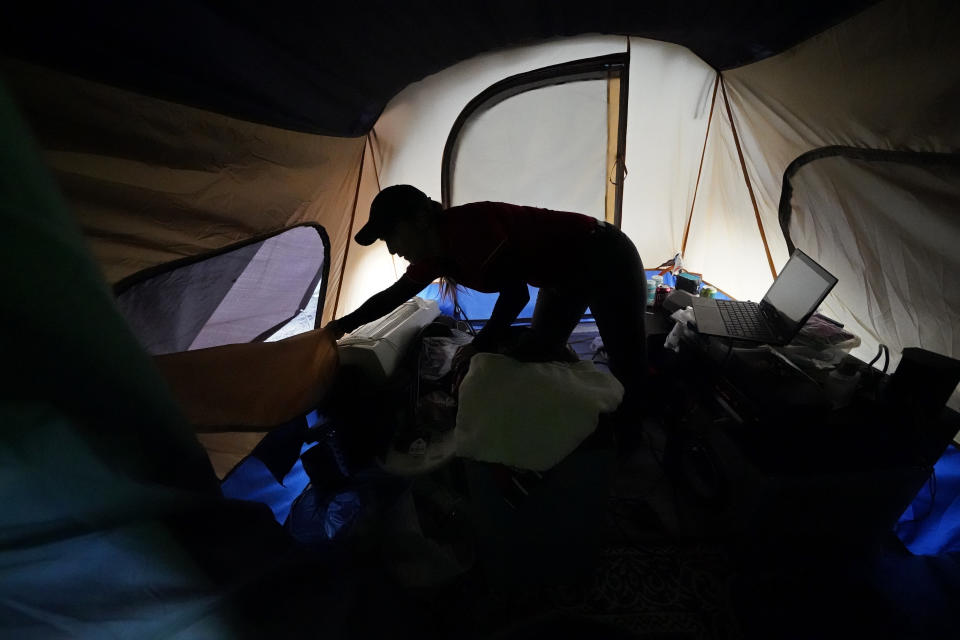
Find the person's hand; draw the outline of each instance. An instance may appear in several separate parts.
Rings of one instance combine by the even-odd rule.
[[[339,325],[335,319],[327,324],[324,328],[326,331],[330,332],[334,341],[337,341],[345,335],[345,331]]]

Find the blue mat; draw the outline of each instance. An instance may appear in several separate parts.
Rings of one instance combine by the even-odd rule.
[[[458,291],[458,301],[464,315],[471,321],[484,321],[489,319],[499,294],[495,293],[484,293],[464,288]],[[452,302],[440,299],[438,284],[431,284],[417,295],[421,298],[438,300],[442,315],[454,316],[454,310]],[[530,300],[517,317],[521,321],[529,321],[532,317],[539,288],[528,285]],[[668,272],[663,277],[663,281],[666,286],[675,287],[676,278]],[[648,280],[660,272],[655,270],[646,270]],[[715,297],[723,299],[729,299],[726,295],[718,292]],[[589,307],[585,315],[591,315]]]
[[[951,444],[934,467],[934,473],[929,481],[918,493],[913,502],[905,511],[896,526],[896,533],[905,546],[913,553],[919,555],[934,555],[950,552],[960,552],[960,449]]]
[[[298,458],[288,473],[283,478],[283,482],[279,483],[265,462],[259,458],[252,455],[244,460],[224,478],[221,484],[222,494],[228,498],[260,502],[270,507],[277,521],[282,524],[286,521],[293,503],[309,484],[310,480],[303,466],[302,461]],[[307,426],[314,427],[319,420],[319,414],[315,410],[306,416]],[[301,445],[300,454],[304,453],[317,444],[311,443]]]

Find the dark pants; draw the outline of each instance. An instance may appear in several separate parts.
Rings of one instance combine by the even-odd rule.
[[[624,385],[626,392],[625,403],[638,402],[646,369],[646,345],[644,315],[647,295],[645,271],[637,249],[629,238],[613,225],[601,224],[588,238],[582,251],[570,259],[577,262],[577,272],[567,281],[556,286],[540,288],[532,320],[532,328],[541,342],[551,347],[564,346],[588,306],[592,311],[608,354],[610,370]]]

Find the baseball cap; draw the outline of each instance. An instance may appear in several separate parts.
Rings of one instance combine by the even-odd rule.
[[[430,198],[420,190],[410,185],[394,185],[384,189],[376,196],[371,204],[368,222],[355,234],[355,240],[359,245],[367,246],[372,244],[379,239],[383,239],[398,221],[412,217],[417,211],[424,207],[430,202]]]

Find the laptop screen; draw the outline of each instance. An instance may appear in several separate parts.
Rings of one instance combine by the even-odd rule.
[[[796,250],[764,297],[763,302],[773,306],[780,316],[779,321],[783,327],[795,328],[804,322],[816,309],[836,283],[837,279],[800,250]]]

